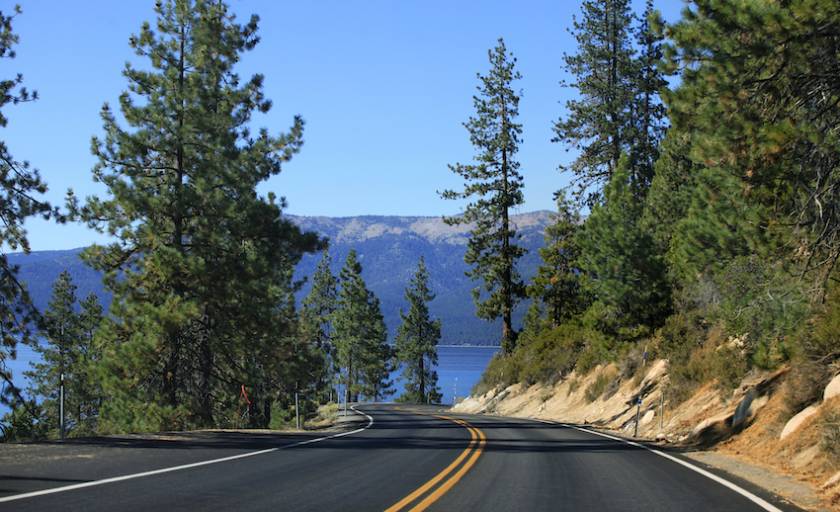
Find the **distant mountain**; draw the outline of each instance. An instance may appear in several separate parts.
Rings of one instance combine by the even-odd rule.
[[[386,323],[392,336],[399,323],[399,310],[405,307],[403,291],[415,269],[418,258],[423,255],[429,269],[432,288],[438,296],[430,305],[431,313],[443,322],[443,344],[498,344],[501,324],[487,322],[476,318],[470,290],[475,286],[465,275],[467,268],[463,261],[468,228],[464,226],[446,226],[439,217],[364,216],[350,217],[317,217],[289,216],[304,229],[314,231],[329,238],[334,272],[338,272],[349,250],[355,248],[359,254],[365,280],[380,299]],[[10,262],[20,266],[20,277],[28,286],[35,305],[43,311],[49,300],[52,284],[62,270],[69,269],[78,288],[80,298],[94,291],[106,305],[111,298],[102,285],[100,275],[83,264],[78,257],[81,249],[62,251],[39,251],[26,255],[17,253],[9,255]],[[521,244],[529,253],[520,260],[519,269],[527,279],[533,275],[539,263],[538,248],[542,246],[544,229],[551,219],[551,212],[540,211],[516,215],[511,218],[519,230]],[[315,254],[304,257],[295,273],[300,280],[311,275],[321,255]],[[515,316],[515,323],[519,325],[525,309],[522,305]],[[310,290],[308,282],[299,293],[299,300]]]

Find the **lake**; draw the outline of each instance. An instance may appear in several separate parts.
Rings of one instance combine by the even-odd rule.
[[[463,398],[469,395],[473,387],[477,383],[492,357],[498,352],[499,346],[469,346],[443,345],[438,347],[438,363],[437,367],[438,379],[438,386],[443,396],[442,403],[453,403],[453,397]],[[396,392],[395,397],[402,393],[404,386],[396,371],[392,375]]]

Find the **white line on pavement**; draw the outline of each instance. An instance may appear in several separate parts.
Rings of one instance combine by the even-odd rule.
[[[368,418],[368,424],[362,428],[304,441],[294,443],[278,447],[215,459],[131,474],[47,489],[13,495],[0,498],[0,503],[8,502],[50,494],[69,491],[155,475],[224,462],[240,459],[305,445],[358,433],[370,428],[374,422],[372,417],[361,411],[357,411],[354,406],[350,408]]]
[[[738,485],[693,464],[658,450],[636,442],[574,425],[539,419],[535,419],[536,421],[549,424],[559,425],[566,428],[570,428],[596,435],[643,449],[681,465],[724,486],[748,499],[760,507],[769,512],[783,512],[782,510],[756,495],[739,486]]]

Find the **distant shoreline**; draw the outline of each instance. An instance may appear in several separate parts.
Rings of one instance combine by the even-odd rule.
[[[491,345],[469,344],[438,344],[437,347],[442,348],[440,347],[447,348],[459,348],[463,347],[468,348],[490,348],[499,349],[502,347],[499,345]]]

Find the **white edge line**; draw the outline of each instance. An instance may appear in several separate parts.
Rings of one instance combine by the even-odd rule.
[[[643,449],[681,465],[724,486],[748,499],[765,510],[771,512],[783,512],[782,510],[763,499],[732,482],[688,462],[658,450],[637,442],[631,441],[604,433],[570,424],[566,424],[542,419],[533,419],[536,421],[549,424],[559,425],[566,428],[570,428],[596,435]]]
[[[375,420],[369,415],[352,407],[353,410],[366,417],[369,422],[366,426],[354,430],[272,448],[220,458],[142,472],[64,486],[23,493],[0,498],[0,503],[8,502],[45,495],[75,490],[133,479],[161,474],[245,458],[310,444],[334,438],[342,437],[361,432],[371,427]]]

